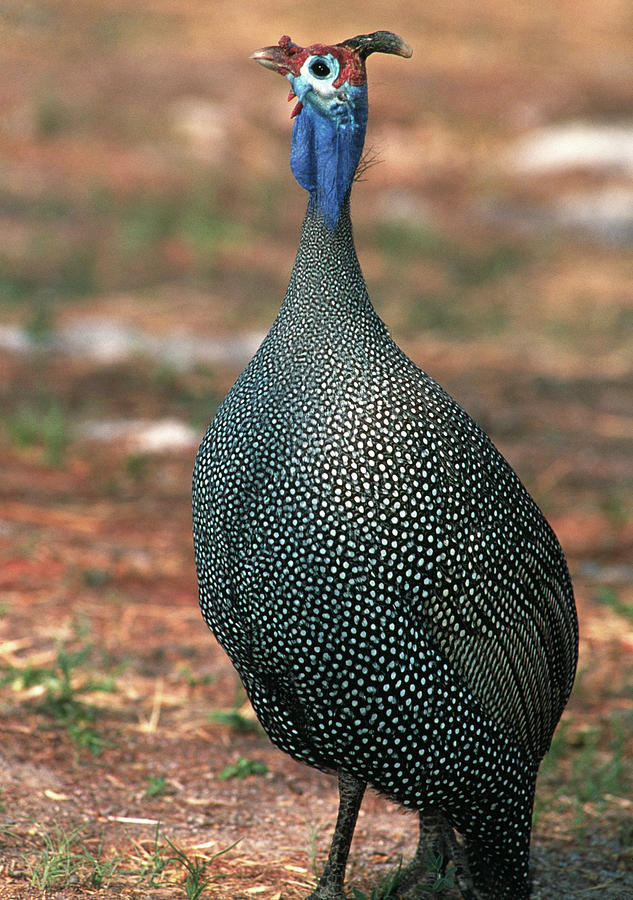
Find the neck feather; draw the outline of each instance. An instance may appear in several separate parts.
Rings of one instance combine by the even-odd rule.
[[[362,309],[371,310],[364,280],[355,249],[350,214],[349,190],[344,198],[335,228],[331,229],[317,201],[311,194],[301,232],[301,236],[284,306],[306,317],[315,317],[323,321],[358,314]]]
[[[267,339],[274,343],[276,355],[295,357],[304,353],[310,372],[319,359],[324,360],[324,351],[349,360],[350,352],[362,359],[369,357],[377,345],[389,340],[387,330],[371,305],[355,249],[350,216],[349,191],[343,201],[336,227],[331,230],[313,196],[309,201],[294,265],[284,301]]]

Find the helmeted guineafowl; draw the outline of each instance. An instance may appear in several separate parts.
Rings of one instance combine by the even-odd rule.
[[[364,788],[370,786],[419,813],[422,837],[431,830],[433,847],[454,856],[463,896],[518,900],[529,895],[528,856],[535,777],[572,687],[577,655],[577,621],[568,569],[554,533],[510,467],[485,435],[452,398],[399,350],[370,303],[354,249],[349,210],[350,189],[362,150],[368,109],[365,60],[375,50],[410,57],[411,49],[399,36],[382,31],[338,43],[300,48],[287,37],[253,54],[253,59],[287,77],[297,101],[291,148],[291,170],[310,198],[284,304],[265,340],[218,410],[198,451],[193,480],[194,539],[202,614],[237,669],[263,727],[275,744],[298,760],[339,775],[340,807],[329,858],[311,900],[344,900],[342,878]],[[425,867],[422,841],[412,864],[403,871],[401,891],[413,886]]]

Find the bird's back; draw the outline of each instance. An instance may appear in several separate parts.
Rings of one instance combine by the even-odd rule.
[[[542,758],[570,691],[575,661],[575,621],[571,589],[564,558],[551,529],[507,463],[460,406],[398,349],[369,303],[351,243],[344,229],[329,243],[322,224],[308,220],[286,301],[270,334],[220,408],[199,451],[194,480],[196,548],[203,614],[238,668],[265,728],[283,749],[313,764],[335,768],[360,732],[381,733],[389,746],[399,734],[405,758],[414,747],[421,772],[426,764],[423,737],[430,724],[452,713],[470,726],[480,721],[531,763]],[[363,764],[369,781],[391,777],[376,764],[376,747]],[[329,265],[336,277],[322,277]]]

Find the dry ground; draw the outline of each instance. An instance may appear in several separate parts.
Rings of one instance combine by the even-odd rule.
[[[243,363],[244,344],[267,329],[285,289],[305,199],[287,172],[289,125],[283,83],[246,60],[250,52],[288,32],[299,42],[339,39],[383,26],[400,32],[415,46],[413,61],[372,59],[370,141],[380,161],[355,190],[354,214],[360,258],[378,308],[407,352],[449,389],[492,435],[550,518],[569,557],[582,625],[578,683],[539,782],[533,842],[535,898],[633,898],[632,762],[633,758],[633,304],[631,243],[557,227],[552,211],[565,198],[630,184],[630,174],[581,168],[526,177],[506,163],[512,146],[528,131],[554,121],[621,122],[633,113],[630,60],[633,17],[628,2],[577,2],[398,4],[322,4],[312,9],[281,3],[223,3],[92,0],[81,3],[3,3],[0,151],[0,323],[3,327],[0,506],[0,897],[186,897],[186,866],[207,861],[205,897],[299,900],[323,860],[336,807],[334,783],[277,753],[254,725],[228,662],[206,630],[197,610],[190,533],[189,490],[194,443],[154,454],[133,444],[86,438],[85,423],[176,418],[199,433]],[[372,794],[364,802],[350,864],[349,881],[369,896],[375,880],[414,848],[414,820]],[[131,354],[96,353],[59,337],[81,324],[102,341],[111,321],[155,341]],[[165,340],[215,342],[207,359],[151,352]],[[241,778],[220,777],[239,759],[264,763],[267,771]],[[27,335],[28,349],[8,345],[17,334]]]

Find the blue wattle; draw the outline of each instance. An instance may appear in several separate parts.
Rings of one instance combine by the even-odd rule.
[[[363,149],[368,110],[366,85],[347,87],[348,103],[338,105],[331,111],[326,113],[312,105],[307,94],[302,98],[303,108],[295,119],[292,135],[290,162],[293,174],[300,185],[310,193],[327,225],[332,231],[336,228],[342,204],[351,187],[356,169]]]

